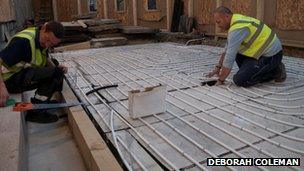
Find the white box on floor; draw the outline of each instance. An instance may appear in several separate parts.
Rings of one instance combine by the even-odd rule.
[[[129,92],[129,114],[131,118],[135,119],[141,117],[147,116],[160,113],[164,113],[166,110],[165,101],[167,90],[166,91],[167,87],[166,85],[161,85],[157,86],[144,88],[146,89],[143,91],[138,90],[134,90]]]

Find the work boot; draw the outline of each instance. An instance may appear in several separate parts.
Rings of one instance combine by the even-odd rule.
[[[52,123],[58,121],[58,116],[54,114],[49,113],[46,109],[38,109],[34,110],[29,110],[26,115],[25,120],[27,121],[39,123]],[[48,101],[42,101],[38,99],[34,98],[31,98],[31,103],[39,105],[37,104],[59,103],[56,101],[52,101],[46,100]]]
[[[286,71],[284,63],[281,62],[278,67],[277,72],[276,76],[275,74],[275,78],[274,81],[276,82],[280,82],[278,83],[283,82],[286,80],[287,74],[286,76]]]

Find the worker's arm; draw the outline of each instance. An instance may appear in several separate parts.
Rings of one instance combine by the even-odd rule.
[[[236,58],[238,52],[240,48],[241,44],[244,40],[250,33],[248,29],[246,28],[241,28],[243,29],[238,29],[228,34],[226,51],[225,55],[223,59],[219,74],[218,80],[216,85],[219,85],[224,84],[224,83],[226,79],[229,75],[230,73]]]
[[[47,58],[47,66],[50,67],[57,67],[61,68],[65,75],[67,73],[68,69],[65,65],[61,64],[59,64],[59,63],[56,59],[52,58]]]
[[[56,67],[56,66],[52,60],[51,58],[47,58],[47,66],[50,67]]]
[[[216,85],[220,85],[224,84],[225,80],[229,75],[231,71],[231,69],[230,68],[222,67],[219,74],[218,81],[217,81]]]
[[[0,107],[4,107],[8,98],[9,98],[9,94],[1,75],[2,73],[2,64],[3,62],[1,58],[0,59]]]
[[[208,76],[206,77],[210,77],[209,78],[214,76],[214,75],[218,76],[220,72],[220,70],[222,66],[223,60],[224,62],[225,53],[221,53],[223,54],[220,56],[220,59],[218,63],[213,70],[214,71],[212,71],[206,75]]]

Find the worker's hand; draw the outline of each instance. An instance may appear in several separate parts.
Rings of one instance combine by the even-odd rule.
[[[65,75],[68,71],[68,68],[64,65],[60,64],[58,66],[61,70],[62,68],[62,70]]]
[[[4,107],[6,104],[7,99],[8,101],[9,95],[9,94],[6,87],[4,83],[0,83],[0,107]]]
[[[210,78],[214,76],[214,75],[218,76],[220,71],[220,68],[216,67],[215,67],[213,71],[207,74],[206,77]]]
[[[32,85],[32,80],[35,74],[35,71],[37,70],[33,69],[29,69],[24,76],[24,84],[25,86],[29,86]]]

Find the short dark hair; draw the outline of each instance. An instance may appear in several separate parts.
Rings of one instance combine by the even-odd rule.
[[[46,31],[50,31],[54,33],[55,36],[59,39],[63,38],[64,36],[64,31],[65,33],[63,25],[59,22],[54,21],[50,21],[46,23]]]
[[[230,14],[231,16],[233,13],[230,9],[224,6],[219,6],[221,7],[218,7],[215,9],[213,13]]]

